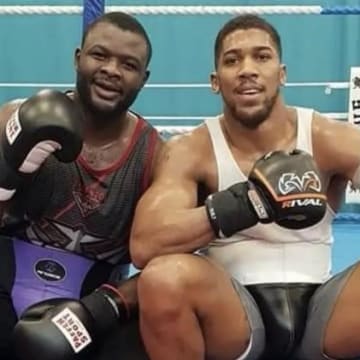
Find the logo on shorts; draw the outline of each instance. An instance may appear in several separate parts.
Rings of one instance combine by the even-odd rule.
[[[321,192],[321,182],[317,174],[313,171],[307,171],[300,177],[294,173],[286,173],[281,176],[278,183],[278,188],[282,195],[286,195],[293,192]]]
[[[35,269],[34,269],[37,276],[43,280],[55,282],[53,281],[58,281],[63,280],[66,274],[65,268],[59,263],[53,260],[47,259],[43,259],[38,261],[35,265]]]

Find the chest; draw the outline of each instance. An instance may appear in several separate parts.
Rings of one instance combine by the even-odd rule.
[[[232,177],[240,179],[237,181],[245,181],[257,160],[266,154],[266,151],[246,151],[239,149],[234,146],[228,145],[229,150],[220,154],[212,151],[209,151],[204,163],[204,182],[211,193],[218,190],[221,177],[226,178],[228,174]],[[279,150],[290,151],[296,147],[296,139],[292,138],[282,144],[274,146],[274,150]]]
[[[82,150],[81,154],[81,158],[86,165],[95,170],[100,170],[108,168],[112,166],[118,162],[126,155],[129,144],[129,139],[125,138],[124,139],[120,139],[108,144],[96,146],[87,144],[85,143]]]

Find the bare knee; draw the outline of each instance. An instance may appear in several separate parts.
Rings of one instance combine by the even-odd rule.
[[[181,254],[179,255],[167,255],[156,258],[149,262],[142,272],[139,279],[138,286],[139,291],[143,297],[153,296],[160,297],[165,294],[168,296],[176,296],[183,295],[199,280],[199,276],[195,276],[199,271],[197,268],[196,264],[198,260],[194,255]]]
[[[186,254],[163,256],[150,261],[140,276],[138,283],[138,293],[140,307],[141,325],[151,334],[168,334],[171,327],[173,333],[180,329],[182,334],[188,332],[193,336],[199,329],[206,345],[206,351],[210,358],[234,358],[246,349],[250,336],[250,329],[246,314],[244,310],[228,275],[221,269],[207,260],[199,256]],[[224,353],[232,355],[224,357]],[[179,326],[174,329],[175,323]]]
[[[138,285],[139,298],[140,308],[142,312],[150,311],[153,315],[158,307],[163,313],[176,311],[180,308],[186,306],[192,306],[191,302],[195,296],[194,292],[199,292],[204,286],[208,286],[206,273],[202,262],[206,261],[197,256],[188,254],[180,254],[178,255],[168,255],[159,257],[152,260],[148,264],[143,270],[139,278]]]

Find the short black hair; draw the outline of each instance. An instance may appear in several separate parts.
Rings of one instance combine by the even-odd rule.
[[[134,17],[126,13],[122,12],[109,12],[100,16],[90,23],[83,33],[81,42],[81,46],[83,46],[85,42],[88,35],[95,26],[100,23],[108,23],[113,25],[123,30],[132,32],[137,34],[143,37],[146,43],[147,47],[147,61],[146,65],[148,65],[151,59],[152,55],[152,47],[151,42],[147,33],[142,24]]]
[[[215,60],[215,67],[217,67],[220,53],[225,37],[231,33],[237,30],[259,29],[264,31],[268,33],[275,44],[280,60],[282,57],[282,48],[280,35],[273,25],[268,22],[264,19],[256,15],[250,14],[240,15],[228,21],[220,30],[217,35],[215,42],[214,52]]]

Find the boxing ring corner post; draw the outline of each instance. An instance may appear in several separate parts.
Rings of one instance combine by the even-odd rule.
[[[83,32],[85,32],[90,24],[105,12],[105,0],[83,0],[83,9],[82,20]]]

